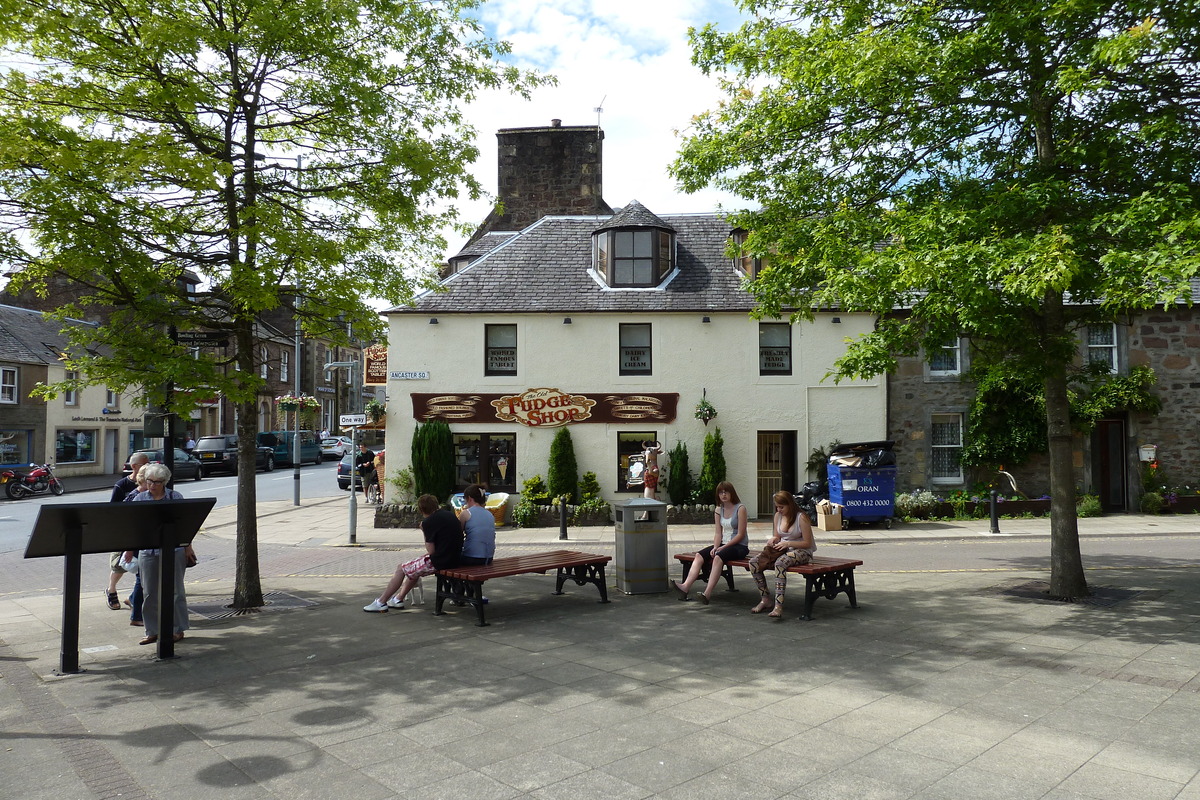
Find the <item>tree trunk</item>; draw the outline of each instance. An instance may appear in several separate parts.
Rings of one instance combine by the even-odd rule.
[[[1085,576],[1079,542],[1073,467],[1073,443],[1065,363],[1052,355],[1049,359],[1044,385],[1050,469],[1051,503],[1051,563],[1050,596],[1066,600],[1090,595]],[[1046,302],[1046,340],[1056,343],[1065,336],[1061,295],[1056,295]]]
[[[258,608],[264,605],[257,546],[256,484],[257,412],[255,401],[251,399],[237,404],[238,416],[236,429],[238,436],[237,536],[236,569],[233,609],[240,611]],[[243,375],[253,375],[253,351],[252,324],[242,320],[236,320],[237,359]]]

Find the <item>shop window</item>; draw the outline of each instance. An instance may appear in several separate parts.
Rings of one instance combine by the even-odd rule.
[[[27,464],[32,459],[30,441],[31,443],[31,432],[22,430],[0,430],[0,464],[10,465],[15,464]]]
[[[619,375],[652,375],[652,355],[651,324],[642,323],[636,324],[620,324],[619,331],[620,364]]]
[[[930,351],[928,355],[929,375],[934,376],[956,376],[962,373],[961,352],[961,340],[956,338],[947,343]]]
[[[1109,323],[1089,325],[1087,329],[1087,356],[1089,364],[1102,364],[1112,373],[1117,373],[1118,367],[1116,325]]]
[[[515,457],[516,434],[463,433],[453,435],[456,488],[461,491],[474,482],[483,485],[490,491],[516,492],[517,467]]]
[[[792,364],[791,325],[786,323],[759,323],[759,343],[760,375],[792,375]]]
[[[496,324],[494,325],[485,325],[485,375],[492,376],[517,376],[517,326],[510,324]]]
[[[629,487],[630,464],[639,461],[644,450],[643,442],[658,441],[658,433],[654,431],[622,432],[617,434],[617,459],[616,482],[615,487],[617,492],[634,492],[640,494],[643,490],[642,486]]]
[[[55,461],[59,464],[95,462],[96,458],[95,444],[97,432],[92,429],[87,430],[59,430],[56,435],[55,454]]]
[[[963,439],[963,415],[959,413],[945,413],[931,415],[931,482],[936,483],[960,483],[964,480],[960,461]]]

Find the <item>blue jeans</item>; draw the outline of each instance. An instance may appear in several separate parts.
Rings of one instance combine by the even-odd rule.
[[[131,606],[131,622],[138,622],[142,621],[142,607],[144,596],[141,579],[140,570],[135,576],[135,582],[134,587],[129,597],[129,602]]]

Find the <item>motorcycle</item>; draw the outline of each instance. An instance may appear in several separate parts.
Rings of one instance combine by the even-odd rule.
[[[65,488],[61,481],[54,475],[52,466],[48,464],[39,465],[29,464],[33,469],[27,473],[19,473],[11,469],[0,472],[0,483],[3,483],[7,496],[14,500],[48,491],[54,495],[59,496],[65,493]]]

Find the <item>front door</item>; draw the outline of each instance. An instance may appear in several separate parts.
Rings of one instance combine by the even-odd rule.
[[[1122,419],[1101,420],[1097,425],[1092,436],[1092,483],[1099,496],[1102,509],[1106,511],[1123,511],[1127,510],[1126,489],[1125,423]]]
[[[760,431],[757,435],[757,515],[769,517],[774,513],[773,495],[780,490],[795,492],[798,488],[796,484],[796,431]]]

